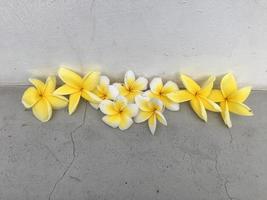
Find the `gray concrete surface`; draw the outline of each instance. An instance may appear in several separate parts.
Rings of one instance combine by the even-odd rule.
[[[47,123],[40,123],[32,116],[31,111],[26,111],[20,103],[20,98],[24,87],[1,87],[0,92],[0,138],[0,200],[41,200],[45,199],[66,200],[108,200],[149,199],[169,200],[173,199],[184,200],[265,200],[267,195],[267,119],[267,92],[254,91],[247,103],[253,108],[255,116],[251,118],[240,117],[232,115],[233,128],[229,130],[223,124],[219,116],[214,113],[209,113],[209,122],[206,124],[196,118],[186,104],[182,104],[180,112],[165,112],[169,125],[168,127],[160,126],[154,138],[149,132],[146,124],[135,124],[128,130],[124,132],[107,127],[101,120],[101,113],[82,103],[74,116],[68,116],[66,110],[54,112],[53,119]]]

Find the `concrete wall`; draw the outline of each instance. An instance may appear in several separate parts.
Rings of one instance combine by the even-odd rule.
[[[148,76],[159,75],[170,78],[175,78],[177,72],[187,73],[196,78],[200,78],[205,75],[210,74],[220,75],[231,70],[238,76],[238,81],[242,84],[249,84],[257,88],[267,88],[267,0],[261,0],[179,0],[47,0],[0,0],[0,84],[25,84],[30,76],[44,75],[54,73],[59,64],[68,64],[83,72],[93,64],[100,64],[102,71],[114,77],[120,77],[129,67],[139,74]]]

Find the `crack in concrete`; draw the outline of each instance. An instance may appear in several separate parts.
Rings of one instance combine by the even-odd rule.
[[[80,124],[70,132],[70,136],[72,144],[72,157],[71,161],[67,167],[65,169],[62,174],[59,178],[55,183],[50,193],[49,194],[49,198],[47,199],[51,200],[53,194],[56,189],[57,186],[65,176],[70,169],[74,162],[76,157],[76,147],[75,142],[73,136],[74,133],[84,125],[86,117],[87,105],[87,103],[86,103],[84,112],[83,116],[82,123]]]

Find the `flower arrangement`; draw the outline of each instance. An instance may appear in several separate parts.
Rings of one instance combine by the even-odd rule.
[[[180,90],[177,84],[172,81],[168,81],[164,84],[160,77],[156,77],[149,83],[147,79],[143,77],[136,77],[133,71],[127,71],[125,75],[123,83],[115,83],[111,84],[108,76],[101,76],[100,72],[92,71],[82,77],[72,70],[66,67],[60,67],[58,71],[58,76],[65,83],[56,89],[56,76],[49,76],[45,83],[37,79],[29,79],[30,83],[33,85],[25,90],[22,97],[22,102],[26,109],[32,109],[33,115],[42,122],[46,122],[52,118],[52,109],[61,109],[68,106],[68,111],[71,116],[78,107],[81,97],[90,103],[95,109],[99,109],[104,115],[102,119],[108,126],[122,130],[128,129],[134,122],[139,123],[148,121],[148,126],[153,136],[157,125],[157,121],[166,126],[167,126],[167,121],[163,114],[165,109],[178,112],[180,103],[189,101],[193,110],[199,118],[207,122],[207,110],[220,113],[224,122],[227,127],[232,128],[232,123],[230,117],[230,112],[243,116],[253,116],[251,109],[243,103],[248,97],[251,91],[251,87],[245,87],[238,89],[235,78],[231,72],[222,77],[220,85],[220,89],[213,89],[213,83],[217,77],[211,76],[201,86],[193,80],[187,75],[181,74],[180,77],[185,89]]]

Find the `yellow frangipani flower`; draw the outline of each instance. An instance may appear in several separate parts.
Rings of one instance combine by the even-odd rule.
[[[110,81],[108,77],[106,76],[101,76],[100,79],[99,84],[95,89],[93,92],[95,94],[102,100],[108,99],[109,100],[115,100],[119,93],[117,88],[113,85],[110,85]],[[98,109],[100,101],[99,103],[90,103],[94,108]]]
[[[133,123],[132,117],[136,116],[138,112],[138,106],[135,104],[128,104],[127,100],[125,97],[119,96],[114,102],[110,100],[104,100],[99,104],[100,109],[105,115],[102,119],[106,124],[114,128],[120,127],[118,128],[121,130],[125,130],[129,128]]]
[[[220,102],[221,111],[221,115],[226,125],[231,129],[232,125],[230,117],[230,112],[234,113],[238,115],[247,116],[252,116],[253,114],[250,108],[243,103],[248,97],[251,91],[251,87],[244,87],[240,89],[237,88],[236,80],[235,79],[233,75],[234,74],[228,73],[222,78],[220,86],[221,90],[212,90],[212,91],[209,97],[212,100],[216,102]]]
[[[49,76],[46,81],[46,84],[41,81],[37,79],[29,79],[29,80],[33,85],[34,86],[27,88],[22,97],[22,101],[23,105],[27,108],[32,108],[33,113],[36,118],[41,121],[44,122],[48,121],[52,116],[52,109],[60,109],[66,107],[68,103],[68,99],[65,98],[65,97],[53,94],[54,91],[56,87],[56,78],[53,76]]]
[[[135,118],[135,122],[138,123],[144,122],[144,121],[148,120],[148,126],[153,136],[156,130],[157,120],[164,125],[167,126],[167,122],[165,118],[162,113],[163,111],[163,103],[158,99],[151,99],[147,97],[144,97],[140,95],[135,98],[136,105],[137,104],[140,110],[138,114]]]
[[[92,103],[97,103],[101,101],[101,99],[92,92],[95,89],[99,82],[99,78],[100,74],[99,72],[90,72],[86,74],[83,78],[76,73],[69,69],[62,67],[58,70],[58,74],[61,79],[65,84],[57,89],[54,93],[54,94],[61,95],[70,95],[69,100],[69,104],[68,108],[70,116],[74,111],[75,111],[77,107],[81,97],[82,97]]]
[[[215,80],[215,76],[212,76],[204,83],[202,87],[201,87],[193,80],[189,77],[185,75],[182,74],[181,77],[182,82],[186,89],[187,90],[181,90],[171,93],[167,95],[169,98],[175,102],[179,103],[183,102],[190,101],[191,106],[195,113],[202,119],[206,122],[207,122],[207,114],[205,108],[211,111],[216,112],[220,112],[221,110],[219,106],[207,97],[210,95],[210,94],[213,87],[213,84]]]
[[[127,71],[124,78],[124,84],[117,83],[113,84],[118,88],[120,95],[126,97],[129,103],[130,102],[134,102],[136,96],[140,94],[145,90],[147,89],[147,85],[148,83],[147,79],[143,77],[135,78],[135,75],[133,71]]]
[[[150,90],[144,93],[146,95],[151,98],[156,98],[162,101],[164,106],[169,110],[174,111],[178,111],[179,109],[179,104],[171,100],[167,95],[173,92],[175,92],[179,90],[177,84],[172,81],[169,81],[163,85],[162,79],[159,77],[155,77],[150,83]]]

